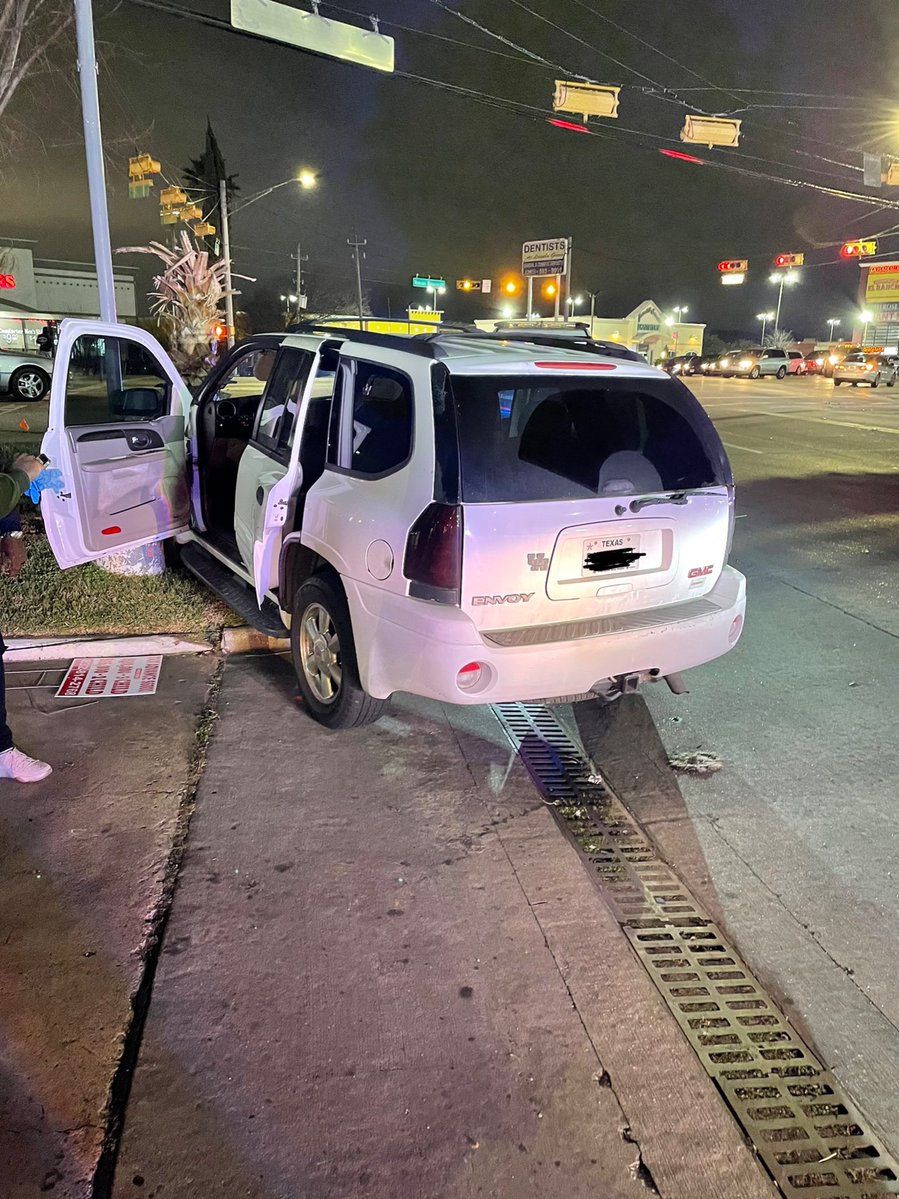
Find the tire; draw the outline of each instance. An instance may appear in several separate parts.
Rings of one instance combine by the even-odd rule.
[[[749,377],[752,379],[759,379],[761,372],[759,366],[754,366],[749,373]]]
[[[842,380],[833,379],[833,387],[837,387],[841,386],[842,382]]]
[[[781,380],[785,377],[787,373],[787,369],[785,366],[781,366],[776,373],[776,377]]]
[[[870,385],[871,389],[877,388],[879,386],[880,378],[879,372],[871,381]]]
[[[301,584],[294,596],[290,639],[292,659],[302,697],[311,717],[325,727],[337,730],[364,726],[378,720],[387,710],[390,701],[375,699],[366,693],[360,684],[350,615],[344,592],[334,575],[317,574]]]
[[[12,373],[9,382],[9,392],[15,399],[30,402],[35,402],[44,398],[50,389],[50,376],[40,368],[27,366],[19,368]]]
[[[894,387],[896,383],[896,377],[894,376],[887,382],[886,387],[890,388]]]

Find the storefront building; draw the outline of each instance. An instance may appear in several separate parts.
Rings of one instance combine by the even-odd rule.
[[[0,238],[0,349],[24,351],[36,350],[36,337],[48,320],[58,320],[68,316],[99,317],[99,293],[96,273],[93,265],[76,262],[35,259],[30,244],[12,240],[5,242]],[[114,275],[118,317],[127,320],[136,316],[134,269],[119,268]]]
[[[866,262],[862,259],[860,266],[859,306],[861,311],[871,314],[866,330],[863,323],[854,330],[853,341],[859,345],[864,337],[865,345],[886,349],[894,353],[899,352],[899,260]]]

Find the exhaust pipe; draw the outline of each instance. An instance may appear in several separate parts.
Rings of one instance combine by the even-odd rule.
[[[680,673],[674,673],[664,676],[665,680],[671,692],[676,695],[687,694],[689,692]]]

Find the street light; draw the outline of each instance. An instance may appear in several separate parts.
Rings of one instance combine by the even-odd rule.
[[[838,318],[829,318],[825,321],[830,327],[830,337],[829,339],[832,344],[834,338],[834,327],[841,323]]]
[[[863,347],[867,342],[868,326],[873,318],[873,314],[870,311],[867,310],[860,312],[859,317],[864,323],[864,328],[862,340]]]
[[[770,275],[769,280],[771,283],[779,285],[778,298],[775,315],[775,337],[779,331],[779,326],[781,311],[784,286],[792,286],[799,282],[799,276],[798,272],[791,270],[785,271],[775,271]]]
[[[687,305],[674,306],[671,311],[674,315],[665,319],[665,324],[673,329],[674,351],[674,356],[677,356],[677,352],[679,336],[679,329],[673,328],[675,324],[679,325],[682,316],[686,314],[689,310]]]
[[[318,177],[310,168],[303,168],[294,175],[259,192],[232,208],[230,212],[231,216],[279,189],[294,183],[298,184],[304,190],[314,190],[318,184]]]
[[[566,300],[566,304],[569,308],[572,315],[573,314],[577,306],[583,303],[583,296],[579,295],[575,297],[568,296]]]
[[[762,322],[761,337],[761,345],[764,347],[766,326],[768,321],[775,319],[775,313],[773,312],[758,313],[756,319]]]
[[[501,310],[501,315],[504,319],[509,320],[514,318],[514,309],[510,306],[504,306]]]

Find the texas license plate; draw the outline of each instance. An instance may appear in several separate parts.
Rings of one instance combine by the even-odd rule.
[[[584,574],[591,575],[598,571],[633,571],[639,569],[643,560],[642,556],[634,557],[640,553],[640,545],[641,539],[639,535],[620,535],[584,540],[583,545]],[[622,560],[616,563],[615,557],[620,554]],[[593,561],[594,565],[590,565],[593,554],[597,556]]]

